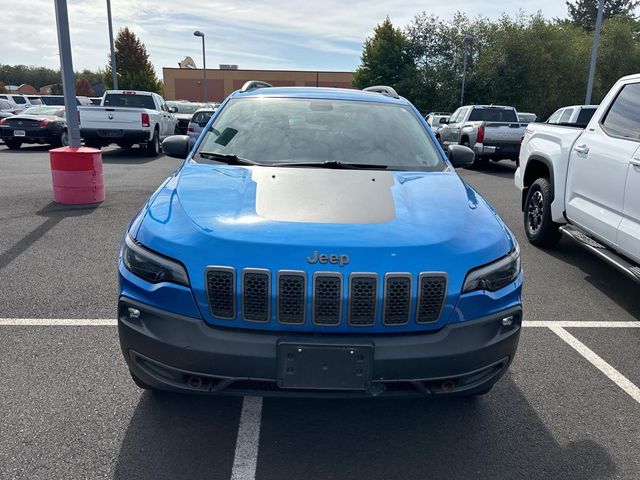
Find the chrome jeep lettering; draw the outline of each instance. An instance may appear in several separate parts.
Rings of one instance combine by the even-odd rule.
[[[317,264],[315,263],[325,264],[329,263],[333,264],[337,264],[341,267],[349,263],[349,256],[345,254],[330,254],[320,253],[314,249],[313,256],[306,257],[306,261],[311,264]]]

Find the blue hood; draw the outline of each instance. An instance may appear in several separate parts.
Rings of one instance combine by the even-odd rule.
[[[469,270],[506,255],[513,247],[512,236],[490,206],[454,172],[392,172],[295,168],[242,167],[186,163],[150,199],[146,215],[136,234],[137,240],[151,249],[181,261],[187,268],[195,298],[205,319],[213,323],[221,323],[209,317],[204,284],[204,268],[209,265],[233,266],[238,271],[250,267],[272,270],[339,271],[346,277],[350,272],[410,272],[416,275],[423,271],[447,272],[449,276],[449,291],[441,322],[446,321],[455,308],[465,276]],[[305,260],[315,252],[349,255],[349,265],[323,264],[311,265]]]

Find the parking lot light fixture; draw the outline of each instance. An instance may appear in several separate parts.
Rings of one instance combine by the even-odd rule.
[[[464,106],[464,93],[466,76],[467,64],[467,56],[468,44],[472,42],[476,38],[472,35],[468,34],[463,37],[463,69],[462,76],[461,95],[460,106]]]
[[[204,96],[203,100],[206,104],[207,100],[207,80],[206,63],[205,40],[205,34],[197,29],[194,33],[194,36],[200,37],[202,38],[203,72],[203,92]]]

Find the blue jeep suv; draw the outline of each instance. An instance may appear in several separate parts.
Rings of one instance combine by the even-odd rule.
[[[371,87],[363,91],[331,88],[275,87],[255,80],[229,96],[214,115],[192,149],[187,136],[171,136],[162,143],[166,154],[186,160],[157,190],[129,224],[119,258],[120,289],[118,307],[119,343],[134,380],[141,388],[190,392],[298,396],[407,396],[474,395],[487,393],[509,366],[517,349],[522,318],[521,293],[523,278],[516,239],[489,204],[453,170],[473,162],[473,152],[462,146],[451,146],[446,155],[418,111],[390,87]]]

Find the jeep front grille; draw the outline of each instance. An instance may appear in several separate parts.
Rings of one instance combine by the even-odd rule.
[[[305,323],[306,311],[306,299],[307,295],[306,288],[306,276],[304,272],[298,271],[280,271],[278,274],[277,299],[277,318],[280,323],[287,324],[301,325]]]
[[[235,298],[235,270],[230,267],[209,267],[206,271],[206,280],[209,303],[212,315],[219,318],[228,319],[233,319],[236,317]]]
[[[378,278],[376,274],[362,273],[352,273],[349,279],[348,316],[348,321],[350,325],[360,326],[373,325],[375,321],[377,309],[378,289]]]
[[[323,272],[317,272],[314,274],[313,297],[313,323],[319,325],[338,325],[341,319],[342,303],[342,277],[339,273]]]
[[[412,284],[412,278],[410,274],[406,273],[386,273],[385,278],[384,303],[384,315],[383,320],[385,325],[402,325],[408,323],[411,310]]]
[[[339,326],[344,323],[352,327],[371,327],[377,325],[396,327],[409,324],[433,324],[440,320],[447,296],[448,281],[446,273],[436,272],[424,272],[415,276],[408,272],[390,272],[381,277],[377,273],[353,272],[349,275],[346,286],[341,272],[315,272],[307,284],[307,276],[304,271],[290,270],[271,271],[259,268],[246,268],[237,274],[234,268],[222,266],[211,266],[206,269],[206,290],[211,315],[218,319],[236,319],[267,324],[273,321],[292,326],[311,324],[322,326]]]
[[[249,321],[264,322],[268,322],[270,318],[270,295],[271,291],[270,284],[270,271],[262,269],[246,269],[243,271],[242,294],[242,311],[244,319]]]
[[[432,323],[437,322],[440,316],[444,301],[447,288],[447,277],[443,274],[437,274],[421,273],[419,279],[418,303],[416,321],[418,323]]]

